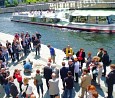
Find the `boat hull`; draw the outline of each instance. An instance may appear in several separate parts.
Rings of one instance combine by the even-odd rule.
[[[97,24],[95,25],[89,25],[91,26],[87,25],[83,24],[85,25],[77,24],[72,24],[72,23],[65,25],[67,26],[63,25],[53,24],[49,23],[45,23],[33,22],[27,21],[17,20],[11,19],[11,21],[25,23],[33,24],[38,25],[47,26],[51,27],[64,28],[74,30],[86,31],[90,32],[99,33],[115,33],[115,25],[102,25],[98,26]]]

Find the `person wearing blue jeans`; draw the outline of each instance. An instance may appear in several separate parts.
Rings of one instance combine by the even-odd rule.
[[[64,98],[68,98],[69,95],[69,98],[73,98],[72,95],[73,88],[71,89],[65,89],[64,94]]]
[[[10,96],[10,89],[8,84],[9,83],[3,85],[7,98],[8,97]]]
[[[43,84],[37,84],[37,91],[40,96],[40,94],[39,87],[41,89],[42,95],[43,97]]]
[[[72,95],[73,88],[74,84],[74,79],[72,75],[72,72],[70,71],[69,70],[67,74],[68,76],[64,79],[64,83],[67,85],[65,85],[65,89],[63,98],[68,98],[68,94],[69,96],[69,98],[73,98]]]

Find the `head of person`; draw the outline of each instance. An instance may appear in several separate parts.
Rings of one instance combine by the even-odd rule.
[[[38,68],[36,71],[36,74],[40,74],[40,70]]]
[[[107,52],[108,51],[104,50],[104,54],[107,54]]]
[[[88,86],[87,90],[90,91],[96,91],[96,87],[93,85],[89,85],[91,86]]]
[[[103,48],[99,48],[99,52],[102,52],[104,49]]]
[[[1,68],[1,73],[5,73],[6,71],[6,69],[5,68]]]
[[[80,52],[83,52],[85,50],[82,48],[80,48]]]
[[[93,54],[90,52],[87,53],[88,57],[89,57]]]
[[[52,46],[49,44],[46,46],[49,48]]]
[[[62,66],[65,66],[65,62],[62,62]]]
[[[70,45],[68,45],[67,48],[70,48]]]
[[[71,59],[68,61],[68,65],[74,64],[73,63],[73,61]]]
[[[18,73],[17,74],[20,72],[18,71],[20,70],[16,69],[15,68],[14,73]]]
[[[101,57],[95,56],[94,56],[92,60],[95,62],[99,62],[100,58]]]
[[[49,61],[51,64],[52,60],[50,56],[48,59],[48,63]]]
[[[72,76],[72,72],[70,71],[68,71],[67,75],[70,76]]]
[[[49,66],[50,68],[51,64],[50,62],[49,62],[47,62],[47,66]]]
[[[115,64],[111,64],[110,67],[111,70],[115,70]]]
[[[77,62],[78,60],[77,56],[75,59],[74,57],[74,61]]]
[[[11,75],[8,79],[9,82],[14,82],[14,79]]]
[[[54,73],[53,72],[51,76],[53,80],[54,79],[56,78],[56,74]]]
[[[24,85],[27,85],[29,83],[29,79],[28,78],[24,78],[23,81]]]
[[[86,67],[84,70],[83,68],[83,73],[84,75],[88,74],[88,69]]]

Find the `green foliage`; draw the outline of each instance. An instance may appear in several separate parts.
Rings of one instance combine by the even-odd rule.
[[[13,0],[13,3],[16,7],[18,4],[18,0]]]

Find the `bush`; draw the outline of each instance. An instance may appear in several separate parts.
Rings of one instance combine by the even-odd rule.
[[[17,0],[13,0],[13,3],[16,7],[18,5],[18,1]]]

